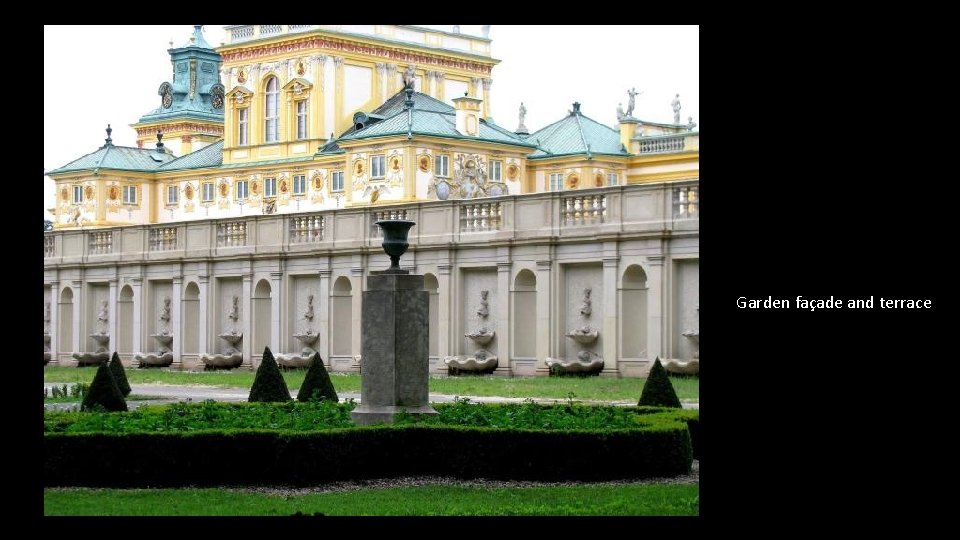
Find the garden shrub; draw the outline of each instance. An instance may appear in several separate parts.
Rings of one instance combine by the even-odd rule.
[[[656,406],[677,408],[681,408],[681,404],[672,385],[666,371],[662,366],[658,356],[653,366],[650,371],[641,393],[638,405]]]
[[[98,406],[108,411],[128,411],[127,406],[123,395],[118,387],[110,369],[106,362],[100,364],[88,391],[83,400],[81,406],[81,410],[86,411],[95,410]]]
[[[112,356],[109,366],[111,373],[113,376],[118,388],[124,397],[128,396],[131,392],[131,388],[126,377],[124,368],[117,352],[115,351]]]
[[[325,368],[322,359],[318,351],[314,356],[297,396],[297,401],[324,400],[330,400],[335,402],[339,399],[328,373]]]
[[[282,402],[291,400],[289,390],[280,372],[279,367],[275,360],[269,347],[265,347],[261,364],[258,368],[248,399],[249,402]]]

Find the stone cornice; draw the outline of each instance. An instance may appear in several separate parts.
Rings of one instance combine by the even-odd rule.
[[[283,42],[250,47],[234,51],[221,52],[223,63],[249,61],[271,56],[320,49],[350,53],[356,53],[389,59],[400,62],[416,63],[418,67],[437,66],[475,72],[490,75],[494,61],[489,65],[479,62],[452,58],[424,52],[408,52],[399,47],[372,45],[359,41],[341,38],[316,36],[312,37],[288,40]]]

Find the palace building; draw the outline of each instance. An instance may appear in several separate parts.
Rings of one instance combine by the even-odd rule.
[[[102,145],[46,174],[57,184],[53,231],[44,232],[45,359],[52,365],[75,365],[103,352],[118,351],[124,363],[199,369],[212,365],[256,368],[265,346],[291,359],[317,350],[333,371],[359,371],[361,295],[368,273],[389,266],[376,220],[396,218],[415,220],[402,266],[424,276],[430,300],[429,339],[431,373],[447,373],[446,359],[495,359],[495,375],[547,375],[552,364],[602,363],[601,376],[644,376],[655,358],[689,361],[699,356],[699,133],[691,121],[681,123],[677,101],[673,124],[634,119],[632,102],[613,128],[585,116],[578,102],[538,131],[525,128],[523,108],[515,130],[491,119],[491,88],[497,60],[490,56],[490,38],[402,25],[240,25],[227,27],[227,42],[215,49],[206,42],[199,26],[183,45],[169,49],[173,75],[158,74],[158,96],[144,96],[147,113],[130,125],[137,132],[137,148],[113,145],[110,127]]]

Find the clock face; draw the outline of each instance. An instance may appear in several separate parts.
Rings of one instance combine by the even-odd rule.
[[[168,92],[163,95],[162,102],[164,108],[170,108],[172,104],[172,97],[171,93]]]

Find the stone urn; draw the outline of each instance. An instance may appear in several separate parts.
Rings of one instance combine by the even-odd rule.
[[[405,253],[409,246],[407,239],[409,231],[415,224],[415,221],[405,220],[380,220],[375,223],[380,226],[383,232],[383,238],[382,247],[391,259],[391,265],[386,271],[386,273],[407,273],[407,271],[401,270],[399,264],[400,257]]]

